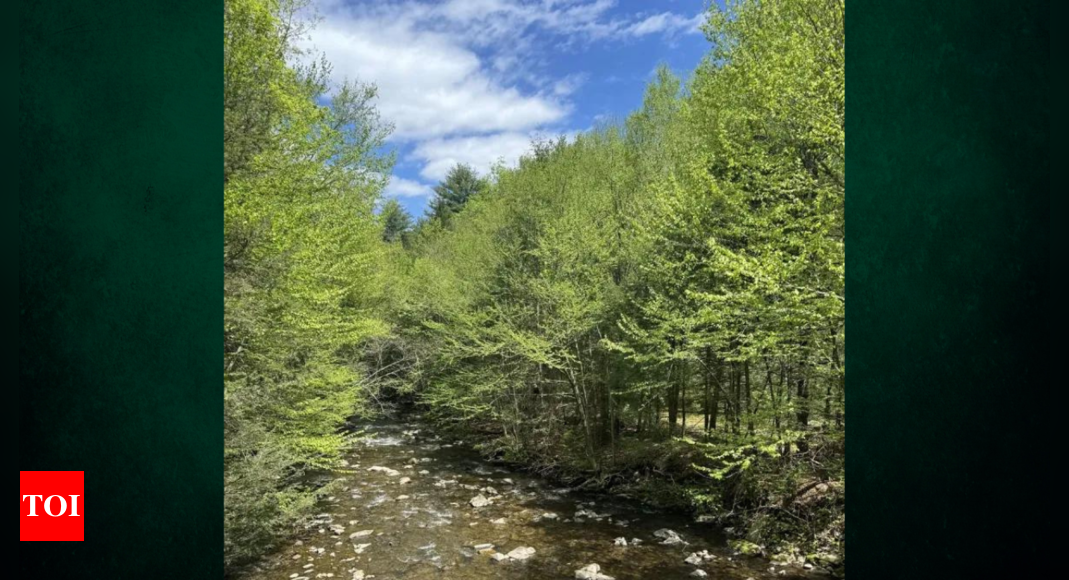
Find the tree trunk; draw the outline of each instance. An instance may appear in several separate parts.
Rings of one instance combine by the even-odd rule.
[[[845,373],[840,361],[839,346],[837,338],[833,330],[833,363],[838,375],[837,383],[839,404],[835,412],[835,423],[836,429],[841,429],[843,421],[843,412],[844,408],[843,404],[845,387]]]
[[[687,375],[687,366],[685,362],[681,363],[682,367],[679,374],[681,402],[681,417],[682,419],[680,431],[680,435],[684,437],[686,436],[687,424],[687,407],[686,390],[689,379]]]
[[[668,417],[668,436],[671,437],[674,433],[678,415],[679,397],[679,392],[678,383],[671,378],[671,368],[669,374],[669,389],[667,395]]]
[[[733,433],[737,434],[740,432],[742,411],[741,400],[741,373],[739,372],[738,363],[732,362],[732,391],[734,403],[732,427]]]
[[[797,408],[796,412],[797,424],[799,430],[804,432],[808,430],[809,416],[809,399],[808,382],[804,374],[797,379]],[[802,438],[798,440],[797,445],[799,452],[804,452],[808,450],[808,444],[804,438],[805,436],[803,432]]]
[[[716,365],[715,386],[713,390],[713,398],[711,404],[710,430],[717,430],[717,423],[720,398],[722,388],[723,370],[723,365],[718,361]]]
[[[703,378],[703,415],[704,413],[703,423],[704,430],[707,436],[710,429],[710,419],[711,415],[710,402],[711,378],[710,358],[710,348],[706,346],[704,355]]]
[[[753,435],[755,431],[752,404],[752,396],[750,370],[750,364],[747,360],[744,364],[745,392],[745,405],[747,417],[747,426],[749,435]]]

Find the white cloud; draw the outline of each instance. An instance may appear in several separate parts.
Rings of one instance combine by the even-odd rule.
[[[428,185],[412,180],[407,179],[393,175],[385,189],[384,194],[387,197],[397,198],[410,197],[430,197],[433,193],[433,189]]]
[[[566,76],[554,82],[553,87],[553,94],[561,97],[568,96],[575,92],[586,80],[588,75],[580,73]]]
[[[665,34],[696,33],[700,31],[700,25],[705,21],[705,14],[701,13],[689,18],[672,12],[665,12],[658,14],[652,15],[625,28],[624,32],[629,35],[637,37],[661,33]]]
[[[379,90],[378,110],[395,128],[391,142],[412,149],[406,160],[418,163],[420,178],[440,181],[454,163],[468,163],[485,174],[497,159],[511,165],[530,148],[531,138],[542,132],[555,133],[567,127],[575,93],[587,79],[586,73],[553,76],[548,73],[549,52],[579,48],[594,41],[624,41],[655,34],[669,36],[693,31],[698,20],[673,13],[624,15],[612,12],[617,0],[407,0],[392,3],[343,0],[319,0],[318,8],[322,18],[304,46],[324,55],[333,67],[333,81],[355,79],[376,84]],[[385,194],[394,197],[423,197],[431,195],[431,188],[418,181],[393,176]]]
[[[373,82],[379,87],[378,107],[384,118],[396,124],[393,139],[421,139],[461,133],[525,130],[561,120],[567,114],[567,106],[551,98],[537,94],[525,95],[515,88],[502,86],[486,74],[477,55],[443,34],[416,30],[404,22],[391,23],[348,19],[331,19],[320,25],[311,37],[315,47],[324,53],[333,66],[334,73],[342,78],[356,78]]]
[[[433,139],[419,143],[413,151],[413,156],[425,163],[420,175],[426,179],[437,181],[443,180],[450,168],[459,163],[469,164],[482,175],[486,175],[494,164],[499,161],[509,165],[514,165],[521,155],[530,150],[532,141],[537,135],[517,132],[508,132],[485,136],[474,136]]]

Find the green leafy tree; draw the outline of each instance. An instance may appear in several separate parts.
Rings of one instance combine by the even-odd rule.
[[[229,569],[268,550],[313,504],[316,496],[298,485],[306,469],[333,467],[344,440],[337,427],[362,406],[364,378],[359,358],[360,345],[388,329],[377,313],[385,290],[381,231],[373,212],[393,159],[377,154],[391,129],[378,118],[373,105],[375,86],[349,82],[333,93],[330,106],[316,104],[326,88],[326,66],[290,66],[298,52],[293,46],[304,26],[298,18],[302,5],[284,0],[228,0],[225,4],[224,35],[224,467],[224,562]]]

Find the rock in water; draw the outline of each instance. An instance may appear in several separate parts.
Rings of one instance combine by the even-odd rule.
[[[696,569],[689,575],[693,577],[704,578],[708,576],[708,575],[704,570],[698,569]]]
[[[387,467],[379,466],[373,466],[369,468],[368,467],[368,471],[375,472],[383,472],[388,476],[392,477],[400,475],[399,471]]]
[[[344,526],[338,525],[333,523],[329,528],[332,533],[336,535],[341,535],[345,530]]]
[[[661,529],[654,532],[655,537],[663,539],[662,544],[666,545],[670,545],[687,544],[678,533],[669,529]]]
[[[486,497],[480,494],[470,500],[470,504],[474,507],[478,508],[487,506],[491,503]]]
[[[365,574],[363,570],[356,570],[353,574],[352,580],[364,580],[365,576]]]
[[[412,481],[411,478],[407,477],[403,477],[399,479],[399,484],[404,485],[409,483]]]
[[[696,553],[691,553],[685,560],[686,563],[692,565],[696,565],[694,566],[700,565],[703,561],[702,557]]]
[[[600,566],[597,564],[591,564],[575,572],[575,578],[578,580],[614,580],[613,577],[600,573]]]
[[[614,540],[614,545],[616,546],[620,546],[625,547],[628,545],[627,541],[625,537],[619,537]]]
[[[492,520],[491,522],[492,524],[497,525],[506,525],[508,521],[504,518],[498,518],[500,519]]]
[[[501,561],[510,559],[506,555],[499,553],[494,552],[490,557],[496,561],[500,562]]]
[[[360,531],[350,534],[349,538],[352,539],[360,538],[370,536],[375,531],[368,529],[370,530],[364,530]]]
[[[535,549],[531,547],[518,547],[507,553],[507,557],[512,560],[516,560],[523,561],[528,559],[536,553]]]

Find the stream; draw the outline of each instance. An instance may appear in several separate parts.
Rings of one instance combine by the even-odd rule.
[[[249,580],[390,579],[421,580],[543,579],[638,580],[705,577],[718,580],[789,578],[816,578],[824,576],[798,568],[774,567],[768,560],[732,555],[723,530],[712,524],[697,523],[681,514],[658,512],[638,502],[601,493],[580,492],[558,487],[543,478],[488,461],[462,442],[449,443],[422,424],[394,420],[362,424],[366,436],[345,454],[345,467],[333,476],[342,480],[334,496],[322,500],[316,520],[300,539],[292,541],[244,576]]]

